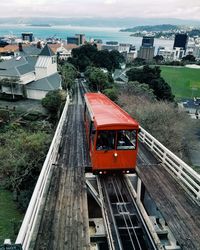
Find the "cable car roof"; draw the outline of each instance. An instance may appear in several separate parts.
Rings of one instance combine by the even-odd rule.
[[[124,126],[124,129],[133,128],[139,128],[139,125],[137,121],[136,121],[127,113],[107,97],[101,93],[86,93],[85,95],[85,99],[92,119],[93,119],[96,126],[100,128],[102,127],[111,126],[117,127],[118,126]]]

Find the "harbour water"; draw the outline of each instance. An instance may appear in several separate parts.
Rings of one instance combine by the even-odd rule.
[[[91,39],[102,39],[103,43],[110,41],[116,41],[120,43],[129,43],[135,45],[137,49],[141,46],[142,37],[136,37],[130,36],[131,32],[119,32],[120,28],[96,27],[98,28],[92,27],[66,26],[54,26],[46,27],[38,26],[16,25],[0,25],[0,36],[9,35],[20,37],[22,32],[32,32],[35,38],[44,39],[50,37],[59,38],[64,40],[68,37],[76,34],[81,33],[85,34],[88,42]],[[156,51],[159,46],[163,46],[165,47],[172,48],[173,44],[173,40],[155,39],[154,44]]]

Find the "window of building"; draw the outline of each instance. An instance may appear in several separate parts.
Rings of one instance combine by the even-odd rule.
[[[52,64],[56,63],[56,57],[54,55],[52,58]]]

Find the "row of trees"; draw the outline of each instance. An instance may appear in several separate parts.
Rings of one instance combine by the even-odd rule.
[[[118,100],[119,105],[123,107],[126,111],[140,123],[140,125],[148,131],[164,145],[177,155],[189,163],[189,158],[187,158],[188,153],[188,149],[192,147],[194,140],[195,140],[193,131],[195,127],[190,118],[182,111],[178,110],[177,106],[172,102],[161,101],[163,100],[158,101],[150,88],[148,84],[141,84],[138,82],[130,82],[121,89],[120,94]]]
[[[120,68],[120,63],[124,62],[124,58],[118,51],[114,50],[110,51],[106,50],[98,51],[96,46],[94,45],[87,44],[82,46],[78,48],[72,50],[72,57],[68,58],[68,62],[74,65],[78,70],[78,71],[83,72],[87,69],[88,66],[93,66],[98,67],[105,68],[109,71],[113,71],[117,68]]]

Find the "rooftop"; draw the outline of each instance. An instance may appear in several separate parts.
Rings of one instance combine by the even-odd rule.
[[[26,85],[27,89],[41,90],[48,91],[52,90],[59,89],[61,81],[61,76],[57,73],[54,74],[49,76],[38,80],[36,81],[34,81]]]
[[[46,44],[44,48],[42,50],[39,55],[42,56],[54,56],[55,54],[47,44]]]
[[[109,125],[114,126],[126,126],[131,128],[138,127],[138,123],[127,113],[118,106],[108,98],[104,95],[100,93],[87,93],[86,95],[85,93],[86,101],[89,105],[90,110],[93,117],[94,121],[98,127],[109,126]]]

